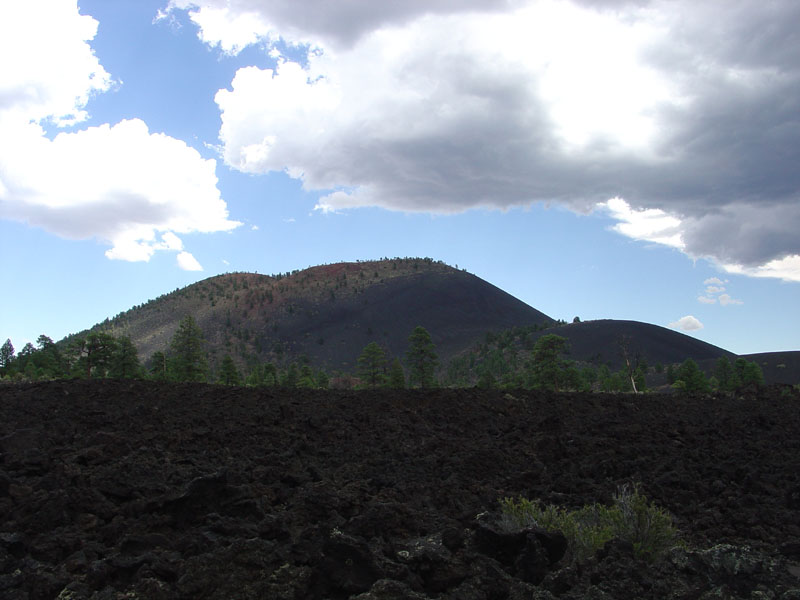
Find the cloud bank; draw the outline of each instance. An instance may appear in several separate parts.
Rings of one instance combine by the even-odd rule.
[[[218,46],[227,52],[238,52],[247,45],[261,41],[271,42],[281,38],[292,44],[309,45],[323,45],[330,48],[348,49],[364,37],[383,27],[409,24],[426,15],[442,15],[477,12],[501,12],[518,3],[514,0],[407,0],[401,2],[376,2],[372,0],[344,0],[337,2],[326,0],[305,0],[301,3],[292,0],[170,0],[167,9],[160,14],[165,16],[175,9],[187,10],[191,19],[199,28],[200,39],[213,46]]]
[[[479,206],[501,208],[538,202],[558,203],[578,212],[605,211],[618,221],[618,233],[674,247],[692,256],[710,258],[731,272],[800,281],[800,116],[800,64],[796,59],[795,23],[800,22],[800,4],[792,0],[697,4],[688,0],[615,1],[393,2],[354,0],[342,3],[239,0],[172,0],[169,10],[188,10],[202,40],[232,53],[256,41],[277,55],[282,43],[309,50],[301,65],[283,56],[275,69],[243,68],[216,98],[223,119],[220,134],[224,162],[247,173],[285,171],[309,189],[323,191],[320,210],[376,205],[398,211],[457,212]]]
[[[104,70],[89,44],[96,34],[98,21],[79,13],[75,1],[43,0],[36,2],[10,2],[0,5],[0,54],[15,57],[2,63],[0,81],[0,217],[22,221],[69,239],[97,238],[109,244],[107,258],[131,261],[148,261],[157,250],[182,251],[178,256],[179,267],[195,270],[201,266],[184,248],[176,233],[225,231],[239,224],[228,219],[227,208],[218,191],[214,160],[206,160],[185,143],[165,135],[149,132],[147,124],[137,119],[56,134],[52,139],[46,136],[44,125],[63,127],[79,124],[87,118],[86,105],[93,94],[106,92],[112,84],[111,76]]]

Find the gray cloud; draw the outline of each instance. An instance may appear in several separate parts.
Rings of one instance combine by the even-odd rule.
[[[55,207],[20,204],[16,205],[9,204],[9,214],[2,214],[6,217],[25,221],[31,225],[38,226],[50,231],[56,231],[63,237],[76,240],[92,238],[96,236],[109,241],[129,229],[167,221],[170,216],[170,207],[166,205],[156,205],[148,198],[140,194],[122,192],[106,196],[101,203]]]
[[[332,50],[310,59],[308,77],[320,85],[284,86],[284,72],[263,75],[278,81],[246,87],[235,79],[232,91],[218,96],[223,122],[221,133],[227,163],[252,173],[286,169],[312,190],[335,190],[325,201],[333,208],[376,204],[394,210],[454,212],[478,206],[505,207],[538,201],[556,202],[583,213],[613,196],[623,197],[635,209],[656,208],[679,218],[684,251],[695,256],[708,256],[724,264],[754,267],[800,253],[800,63],[795,28],[800,19],[800,2],[737,0],[723,4],[682,1],[583,0],[574,4],[589,9],[598,28],[581,29],[584,17],[564,3],[555,5],[569,17],[552,23],[558,30],[547,46],[525,46],[514,26],[525,17],[524,2],[344,2],[332,13],[328,3],[263,2],[252,0],[198,0],[194,5],[228,5],[235,11],[256,11],[285,36],[332,45]],[[337,102],[310,102],[294,112],[272,105],[275,93],[314,101],[324,88]],[[590,121],[588,133],[576,143],[565,142],[571,126]],[[551,76],[564,66],[576,69],[571,78],[557,80],[555,96]],[[615,54],[613,45],[630,33],[636,44]],[[573,102],[578,108],[564,118],[557,115]],[[560,63],[568,52],[575,52],[575,63]],[[638,102],[635,94],[652,89],[652,95]],[[543,29],[529,32],[530,38],[549,34]],[[473,20],[468,13],[479,10],[487,14]],[[624,62],[638,57],[638,71]],[[653,131],[638,139],[636,127]]]
[[[227,8],[236,14],[256,14],[273,27],[275,32],[289,42],[304,42],[315,40],[336,48],[348,48],[369,32],[384,26],[399,26],[425,15],[466,13],[471,12],[501,12],[521,3],[517,0],[340,0],[334,2],[327,0],[239,0],[171,0],[170,5],[178,8],[195,9],[203,7]]]
[[[630,163],[622,165],[617,182],[628,184],[619,194],[636,207],[659,208],[682,217],[685,248],[693,254],[751,267],[800,252],[800,169],[800,66],[795,23],[800,22],[800,4],[790,1],[765,3],[739,0],[722,6],[710,3],[679,6],[655,2],[650,4],[672,19],[669,38],[648,48],[647,61],[677,84],[680,94],[689,99],[687,107],[665,106],[658,116],[663,136],[657,152],[667,161],[653,166]]]
[[[797,198],[786,198],[785,202],[766,198],[752,200],[751,204],[738,203],[715,209],[704,207],[694,207],[694,213],[706,212],[685,221],[683,236],[688,248],[699,256],[713,256],[725,263],[736,263],[748,266],[759,265],[794,254],[800,254],[800,241],[797,233],[800,229],[800,209]]]

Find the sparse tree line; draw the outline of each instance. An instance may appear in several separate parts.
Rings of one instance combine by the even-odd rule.
[[[717,360],[713,374],[708,378],[693,360],[687,359],[676,370],[670,365],[666,372],[668,383],[674,388],[692,392],[705,393],[712,391],[734,391],[743,387],[764,385],[764,378],[760,366],[755,362],[739,357],[732,363],[725,355]]]
[[[357,373],[330,373],[312,367],[306,357],[282,367],[269,362],[251,367],[246,375],[241,373],[230,355],[225,355],[215,375],[210,368],[202,331],[191,316],[187,316],[180,323],[166,352],[156,351],[145,364],[141,363],[136,349],[129,336],[115,337],[105,332],[93,332],[83,337],[75,337],[63,348],[44,335],[39,337],[36,346],[29,343],[17,354],[10,339],[0,347],[0,379],[5,382],[47,380],[69,378],[100,379],[104,378],[137,379],[177,382],[215,382],[219,384],[295,388],[363,387],[432,387],[436,385],[435,374],[438,361],[430,336],[424,328],[417,326],[409,339],[409,350],[406,355],[406,368],[398,357],[389,362],[385,350],[374,342],[367,345],[359,357]]]
[[[568,339],[554,334],[546,334],[533,341],[531,335],[538,327],[518,328],[497,334],[487,334],[486,342],[475,353],[454,358],[443,371],[439,371],[439,360],[430,334],[421,325],[412,330],[404,360],[391,356],[376,342],[368,343],[358,357],[356,373],[332,373],[313,368],[307,356],[283,366],[267,363],[251,365],[246,374],[241,372],[230,355],[224,356],[215,374],[210,369],[202,331],[190,315],[180,322],[166,352],[157,351],[143,365],[130,338],[98,332],[74,338],[63,348],[44,335],[39,336],[36,346],[29,343],[17,354],[9,339],[0,348],[0,378],[4,381],[30,381],[67,378],[125,378],[178,382],[215,382],[219,384],[293,388],[361,387],[402,389],[407,387],[428,388],[440,386],[518,389],[522,388],[555,391],[616,392],[647,391],[647,372],[665,376],[666,382],[675,389],[691,392],[734,391],[744,386],[764,384],[763,374],[757,363],[738,357],[733,363],[725,356],[719,358],[709,378],[691,358],[678,365],[656,365],[651,369],[641,355],[630,359],[624,346],[625,367],[613,373],[608,366],[580,365],[563,357],[568,351]],[[530,351],[522,357],[511,349],[516,335]]]
[[[623,366],[615,371],[605,364],[600,365],[580,363],[565,358],[569,350],[568,339],[554,334],[548,334],[535,338],[534,333],[547,327],[534,326],[518,327],[498,333],[488,333],[483,343],[479,344],[473,352],[463,354],[452,359],[442,374],[443,385],[450,387],[469,387],[475,385],[484,388],[517,389],[541,389],[551,391],[615,392],[648,392],[648,380],[661,389],[668,385],[677,390],[702,393],[717,391],[730,392],[749,385],[763,386],[764,378],[761,369],[757,363],[739,357],[733,362],[725,356],[719,358],[713,371],[707,375],[692,358],[665,368],[661,363],[651,367],[643,355],[630,351],[630,339],[622,338],[618,341]]]
[[[478,353],[455,358],[449,365],[445,378],[447,385],[458,387],[470,386],[473,382],[478,388],[523,389],[539,389],[549,391],[616,392],[646,391],[645,374],[648,368],[644,358],[639,358],[622,370],[612,372],[608,366],[581,365],[564,357],[568,352],[568,339],[554,334],[546,334],[535,340],[528,335],[537,330],[535,326],[522,329],[526,352],[517,352],[511,347],[511,332],[487,336],[489,342],[478,347]],[[496,347],[490,348],[489,343],[499,342]]]
[[[487,333],[485,341],[477,346],[475,351],[458,356],[451,360],[443,375],[444,384],[451,387],[468,387],[473,385],[484,388],[519,389],[541,389],[549,391],[618,392],[645,391],[648,366],[643,356],[636,356],[625,360],[625,367],[615,372],[605,365],[582,364],[564,357],[570,352],[567,338],[555,334],[535,335],[539,331],[551,329],[552,325],[532,325],[524,327],[517,327],[497,333]],[[555,324],[567,324],[563,320]],[[623,347],[622,351],[627,355],[627,349]]]
[[[417,326],[412,332],[409,338],[409,346],[405,359],[408,375],[407,380],[405,371],[399,358],[395,358],[390,362],[386,351],[375,342],[369,343],[363,350],[358,358],[358,374],[360,386],[371,388],[387,387],[397,389],[405,388],[407,383],[410,387],[430,388],[437,386],[436,371],[439,363],[435,348],[430,335],[424,327]]]
[[[39,335],[36,346],[28,342],[17,354],[9,339],[0,348],[0,376],[5,381],[26,380],[30,381],[78,377],[89,378],[111,377],[116,378],[142,378],[144,373],[135,347],[128,336],[116,338],[106,333],[94,332],[84,337],[74,339],[68,346],[62,348],[46,335]]]

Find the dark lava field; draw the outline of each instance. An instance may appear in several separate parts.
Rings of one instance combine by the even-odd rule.
[[[730,598],[800,600],[800,397],[789,389],[772,388],[717,397],[602,395],[464,390],[349,392],[257,389],[153,382],[73,381],[0,386],[0,599],[331,599],[388,600],[436,598],[487,599]],[[647,497],[672,515],[685,543],[652,563],[636,557],[630,545],[613,540],[581,564],[552,546],[553,533],[533,529],[510,533],[499,526],[499,498],[521,496],[572,509],[594,503],[610,504],[620,484],[636,483]]]

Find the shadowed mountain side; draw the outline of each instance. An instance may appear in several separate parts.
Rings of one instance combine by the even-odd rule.
[[[664,365],[679,363],[690,357],[705,369],[713,369],[713,361],[724,355],[735,360],[735,355],[731,352],[681,333],[663,327],[635,321],[619,320],[595,320],[566,325],[550,331],[538,332],[536,338],[551,332],[569,339],[570,349],[569,359],[599,364],[607,364],[613,369],[619,368],[624,364],[620,343],[624,339],[628,340],[627,350],[631,360],[638,355],[644,357],[651,366],[660,363]]]
[[[279,337],[290,345],[293,354],[306,354],[316,363],[346,368],[352,367],[364,346],[371,341],[376,341],[395,356],[402,356],[407,349],[409,336],[414,327],[421,325],[430,332],[441,360],[445,361],[490,331],[497,331],[520,325],[544,325],[553,322],[551,318],[496,287],[469,273],[453,270],[446,273],[423,272],[393,279],[381,284],[372,285],[355,297],[325,305],[305,306],[298,316],[285,322],[278,330]]]

